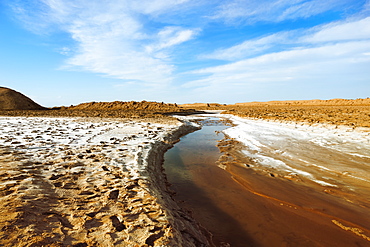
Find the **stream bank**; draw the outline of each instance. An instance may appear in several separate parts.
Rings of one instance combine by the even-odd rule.
[[[271,152],[270,156],[261,162],[259,155],[266,154],[259,150],[248,156],[252,151],[246,145],[219,133],[227,128],[214,121],[205,121],[202,129],[187,135],[169,151],[165,155],[165,168],[168,180],[176,194],[175,198],[181,207],[188,210],[192,214],[193,218],[213,234],[213,243],[218,246],[276,246],[367,246],[370,240],[369,209],[366,198],[356,198],[359,200],[350,200],[345,193],[340,193],[341,189],[346,190],[345,186],[337,188],[329,185],[328,177],[320,178],[320,174],[327,174],[323,169],[324,165],[330,166],[332,160],[320,165],[320,169],[313,169],[313,165],[307,167],[312,170],[312,177],[302,171],[297,175],[297,170],[288,172],[277,165],[273,167],[271,161],[283,164],[274,160],[279,153]],[[268,132],[274,130],[274,126],[264,122],[264,132],[250,125],[242,126],[256,135],[248,137],[252,144],[262,145],[255,141],[273,138],[280,138],[289,133],[287,129],[279,127],[276,133]],[[309,150],[321,150],[319,144],[305,140],[294,139],[294,144],[298,152],[300,145],[304,144],[302,150],[308,153],[305,157],[315,157],[314,153],[309,154]],[[289,145],[293,140],[286,141],[279,139],[286,151],[293,150]],[[335,178],[335,174],[330,179],[331,183],[343,181],[340,177]],[[360,192],[366,191],[365,182],[358,187]],[[294,130],[289,138],[300,137]],[[318,178],[325,179],[326,183],[317,181],[311,178]],[[264,145],[273,144],[278,142],[268,140]],[[342,161],[349,165],[351,160]],[[327,157],[321,153],[318,157]],[[345,153],[342,149],[339,154]],[[241,129],[236,133],[242,133]]]

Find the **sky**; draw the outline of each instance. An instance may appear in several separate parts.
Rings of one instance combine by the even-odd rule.
[[[94,101],[153,101],[173,103],[190,103],[201,102],[230,104],[240,102],[283,100],[331,99],[336,98],[354,99],[370,97],[370,0],[171,0],[0,0],[0,86],[11,88],[24,94],[44,106],[65,106]]]

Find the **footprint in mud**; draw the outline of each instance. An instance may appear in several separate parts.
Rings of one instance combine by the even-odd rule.
[[[85,228],[88,229],[99,227],[103,225],[103,224],[100,220],[96,219],[92,218],[94,219],[87,220],[84,225],[85,225]]]
[[[11,180],[21,181],[30,177],[26,175],[21,174],[23,175],[14,176],[16,177],[10,178],[8,180],[12,179]]]
[[[92,213],[87,213],[86,215],[92,218],[93,218],[99,213],[97,212],[90,212]]]
[[[89,245],[85,243],[78,243],[71,246],[74,247],[86,247]]]
[[[128,222],[133,222],[137,220],[140,216],[140,213],[130,214],[132,211],[131,209],[124,211],[128,213],[125,216],[125,220]]]
[[[112,222],[113,227],[118,231],[120,232],[121,231],[125,229],[126,229],[125,225],[119,220],[117,216],[111,216],[110,218]]]
[[[62,187],[63,185],[63,183],[61,182],[56,182],[52,184],[56,187]]]
[[[1,188],[0,192],[0,196],[6,196],[11,194],[15,192],[15,189],[11,189],[15,186],[15,184],[13,185],[6,185],[5,188]]]
[[[68,182],[66,183],[62,186],[64,189],[78,189],[78,187],[75,183],[71,182]]]
[[[110,192],[108,198],[112,200],[114,200],[118,198],[119,194],[119,190],[114,190]]]
[[[49,176],[49,180],[55,180],[60,179],[58,178],[65,176],[61,174],[58,175],[54,175],[54,173],[50,178]]]
[[[154,234],[147,238],[145,242],[146,244],[150,246],[154,246],[156,240],[157,240],[163,237],[164,235],[164,234],[162,231],[157,234]]]

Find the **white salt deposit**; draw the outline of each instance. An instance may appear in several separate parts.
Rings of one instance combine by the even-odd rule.
[[[155,142],[162,140],[167,133],[177,129],[180,125],[172,125],[153,123],[126,121],[92,121],[75,118],[8,117],[0,117],[0,146],[14,148],[29,155],[31,160],[36,161],[38,160],[47,161],[50,157],[63,159],[64,156],[76,148],[80,151],[82,147],[89,151],[93,147],[97,148],[99,154],[109,158],[109,166],[124,166],[130,172],[133,179],[140,177],[140,172],[145,170],[142,160]],[[60,152],[68,149],[71,151]],[[78,168],[74,168],[77,172]]]
[[[246,145],[243,153],[252,159],[256,165],[263,169],[263,167],[267,168],[276,173],[298,175],[323,186],[329,186],[334,187],[340,184],[351,183],[344,177],[337,177],[341,174],[350,174],[346,177],[356,178],[357,180],[366,181],[370,186],[370,132],[362,130],[358,131],[348,127],[338,127],[327,125],[320,125],[312,126],[296,123],[285,123],[262,120],[255,120],[238,117],[230,115],[217,115],[232,121],[236,125],[223,131],[228,136]]]

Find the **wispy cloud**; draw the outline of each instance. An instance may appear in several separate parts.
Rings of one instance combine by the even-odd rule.
[[[316,78],[324,83],[329,82],[343,83],[350,79],[351,75],[362,81],[370,80],[370,74],[366,68],[370,68],[370,58],[369,54],[370,48],[370,18],[364,18],[359,20],[343,21],[316,27],[295,33],[294,42],[290,41],[292,45],[281,51],[267,53],[244,59],[240,59],[225,65],[210,67],[194,71],[192,72],[203,77],[182,85],[186,88],[191,88],[198,92],[218,93],[247,92],[252,90],[256,85],[265,83],[277,85],[282,84],[291,86],[308,83]],[[292,34],[282,33],[282,35],[277,34],[250,41],[246,41],[241,44],[223,50],[219,50],[208,57],[229,60],[237,58],[237,51],[243,52],[244,46],[251,46],[252,50],[262,46],[262,48],[269,47],[276,44],[289,42],[288,38]]]
[[[274,34],[263,37],[245,41],[241,43],[231,47],[218,49],[210,54],[205,54],[198,56],[202,59],[212,59],[233,61],[260,54],[265,51],[277,44],[288,43],[292,43],[289,39],[291,36],[290,32],[280,32],[275,34]]]
[[[156,57],[160,57],[164,58],[167,57],[162,51],[187,41],[195,37],[199,30],[197,29],[189,30],[191,29],[184,29],[180,27],[172,26],[167,26],[169,27],[165,27],[161,30],[155,35],[155,41],[145,47],[147,52],[150,54],[154,54]]]
[[[278,32],[264,37],[247,40],[239,44],[226,48],[218,49],[211,53],[198,56],[202,59],[213,59],[231,61],[237,61],[245,58],[258,56],[262,54],[269,53],[269,48],[281,47],[281,45],[286,45],[286,49],[291,49],[305,47],[319,46],[326,42],[334,42],[334,43],[359,40],[366,40],[370,39],[370,17],[359,19],[360,20],[340,21],[307,29],[302,29]]]
[[[216,14],[211,17],[214,19],[220,19],[228,21],[243,20],[247,22],[267,21],[272,22],[278,22],[290,19],[307,18],[324,12],[346,6],[349,3],[354,1],[350,0],[327,0],[325,1],[319,0],[256,0],[235,0],[231,1],[227,1],[220,5]]]
[[[66,60],[65,68],[74,69],[78,68],[129,81],[142,81],[146,83],[159,84],[171,82],[174,67],[169,59],[171,52],[170,48],[192,39],[199,31],[199,29],[190,29],[173,26],[160,25],[156,28],[149,28],[143,17],[150,18],[151,15],[157,15],[187,2],[187,0],[167,1],[162,0],[129,1],[112,0],[108,1],[93,1],[79,0],[75,1],[61,0],[43,0],[34,2],[33,9],[29,9],[20,2],[15,2],[13,5],[17,12],[20,19],[26,22],[27,26],[33,27],[39,23],[44,23],[37,28],[41,30],[53,26],[67,32],[75,42],[74,54]]]
[[[370,68],[370,57],[367,52],[370,50],[370,42],[361,41],[332,45],[327,45],[315,48],[309,48],[273,53],[220,66],[203,69],[193,72],[204,76],[202,79],[191,81],[183,85],[184,88],[192,91],[192,94],[205,95],[204,102],[213,98],[228,99],[232,98],[232,102],[248,101],[253,100],[290,99],[298,99],[303,96],[307,98],[320,97],[322,92],[327,97],[336,97],[344,84],[351,85],[343,95],[349,95],[357,90],[355,86],[359,83],[366,84],[370,79],[370,75],[367,68]]]
[[[312,34],[304,38],[303,41],[314,43],[321,42],[338,42],[352,40],[363,40],[370,39],[370,17],[369,17],[354,21],[344,21],[336,22],[321,26],[317,28],[313,28],[312,31],[317,31]]]

